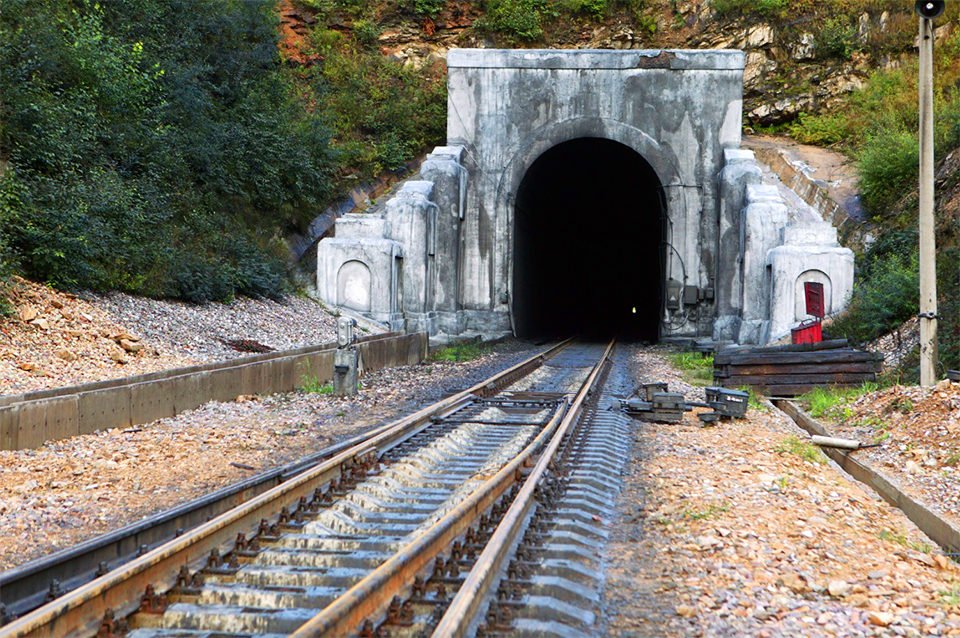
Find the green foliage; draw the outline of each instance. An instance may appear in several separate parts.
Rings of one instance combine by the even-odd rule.
[[[858,38],[858,27],[850,16],[839,16],[838,17],[828,18],[822,23],[815,37],[815,49],[818,55],[825,58],[835,58],[843,60],[849,59],[855,51],[859,49],[860,45]]]
[[[866,210],[882,216],[888,215],[907,189],[913,191],[917,180],[919,161],[919,144],[916,132],[897,128],[883,128],[869,135],[857,155],[860,183],[861,199]]]
[[[608,12],[607,0],[576,0],[573,7],[576,12],[581,13],[596,21],[602,21],[606,16]]]
[[[418,15],[425,16],[434,17],[440,13],[446,5],[446,0],[408,0],[408,8]]]
[[[509,42],[532,42],[543,38],[543,27],[544,23],[559,16],[555,4],[549,0],[489,0],[486,4],[487,13],[474,25],[480,30],[492,32],[501,35]]]
[[[755,15],[770,18],[779,17],[782,15],[788,4],[787,0],[714,0],[712,5],[717,14],[723,17],[734,17],[744,15]]]
[[[848,139],[851,133],[849,129],[849,121],[845,113],[831,113],[817,114],[803,113],[793,122],[788,125],[787,130],[792,137],[803,143],[824,146],[835,144]]]
[[[830,330],[833,336],[846,338],[857,344],[869,342],[887,333],[918,313],[919,270],[916,252],[908,248],[902,252],[896,248],[885,250],[891,243],[883,243],[872,249],[873,255],[869,254],[857,280],[849,308],[845,313],[836,319]]]
[[[441,65],[417,70],[381,56],[378,51],[357,51],[346,46],[336,33],[322,28],[316,28],[311,37],[313,46],[326,57],[325,63],[309,70],[306,78],[315,99],[319,102],[335,130],[340,163],[357,170],[362,177],[371,177],[385,170],[396,170],[426,148],[443,142],[446,132],[446,83]]]
[[[230,299],[235,294],[278,295],[286,275],[276,255],[281,230],[305,222],[305,216],[329,199],[334,162],[321,116],[304,109],[278,62],[275,4],[266,0],[235,2],[228,0],[120,0],[99,4],[83,0],[0,0],[0,103],[4,107],[0,154],[9,159],[10,169],[0,182],[5,232],[0,249],[10,252],[26,275],[67,288],[117,289],[158,296],[177,296],[197,301]]]
[[[846,416],[840,409],[852,400],[864,394],[876,391],[878,387],[877,383],[865,382],[858,387],[816,387],[809,392],[797,397],[807,411],[815,418],[823,417],[842,418]]]
[[[826,464],[827,460],[821,450],[816,446],[806,441],[802,441],[796,436],[790,435],[773,449],[780,454],[791,454],[797,456],[806,461],[822,465]]]
[[[681,352],[669,355],[669,359],[676,368],[684,372],[684,375],[687,381],[695,385],[707,385],[713,381],[713,356],[698,352]]]
[[[369,49],[376,46],[381,29],[375,20],[359,19],[353,23],[353,33],[355,41],[361,46]]]
[[[431,361],[454,362],[462,362],[477,359],[485,354],[485,350],[478,344],[474,342],[460,342],[439,350],[430,357]]]

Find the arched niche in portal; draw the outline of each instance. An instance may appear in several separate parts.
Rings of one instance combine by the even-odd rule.
[[[806,313],[806,303],[804,285],[807,282],[818,282],[823,284],[824,291],[824,312],[825,316],[829,316],[832,312],[832,283],[830,277],[825,273],[819,270],[811,269],[800,274],[797,279],[794,287],[795,309],[795,321],[802,321],[811,317]]]
[[[344,263],[339,269],[337,279],[337,305],[358,311],[367,312],[371,311],[371,275],[369,267],[363,262],[356,260],[352,260]]]

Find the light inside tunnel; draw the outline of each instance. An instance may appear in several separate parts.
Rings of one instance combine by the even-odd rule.
[[[644,158],[629,147],[607,139],[579,138],[553,146],[535,161],[522,180],[516,196],[514,245],[513,310],[517,335],[524,338],[545,338],[578,335],[593,337],[619,335],[625,339],[656,341],[659,335],[665,214],[662,210],[659,178]]]

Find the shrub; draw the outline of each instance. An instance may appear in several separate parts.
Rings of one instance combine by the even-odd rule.
[[[278,294],[283,280],[268,250],[271,238],[302,222],[332,195],[331,176],[335,165],[322,115],[305,109],[278,60],[275,4],[268,1],[197,0],[192,2],[157,0],[117,0],[113,2],[0,0],[0,101],[4,110],[0,149],[11,165],[0,184],[4,233],[0,241],[0,253],[11,253],[25,274],[67,288],[120,289],[143,294],[180,296],[194,300],[231,298],[234,293]]]
[[[808,113],[801,113],[795,121],[789,124],[788,129],[791,136],[803,143],[817,145],[831,145],[848,139],[850,134],[850,122],[845,113],[812,114]]]
[[[726,17],[734,17],[742,15],[749,15],[753,14],[769,18],[781,16],[786,8],[788,4],[787,0],[714,0],[712,6],[718,15]]]
[[[859,48],[858,33],[857,25],[847,16],[829,18],[824,21],[816,35],[816,50],[818,55],[827,58],[849,59],[853,53]]]
[[[856,343],[864,343],[878,338],[917,314],[918,310],[919,272],[916,253],[912,251],[908,254],[890,253],[878,258],[867,270],[867,274],[861,274],[858,278],[848,310],[836,319],[830,329],[834,336],[847,338]]]
[[[906,191],[916,184],[919,167],[919,143],[915,132],[896,128],[882,128],[868,135],[857,157],[861,196],[864,207],[871,213],[883,216],[887,216]]]
[[[342,164],[357,168],[363,177],[370,177],[386,169],[396,169],[428,146],[442,143],[446,132],[446,85],[441,65],[417,70],[381,56],[378,51],[362,52],[352,51],[339,44],[337,39],[318,34],[313,40],[328,45],[325,64],[310,71],[310,79],[314,92],[337,133],[337,146]]]
[[[477,28],[502,35],[509,41],[533,42],[543,37],[543,24],[548,20],[557,17],[558,13],[550,0],[493,0],[487,4],[487,14],[477,22]]]
[[[434,17],[440,13],[446,5],[446,0],[408,0],[408,8],[418,15],[425,16]]]
[[[353,24],[353,33],[355,41],[361,46],[365,48],[373,48],[378,42],[378,38],[382,30],[375,20],[358,19]]]

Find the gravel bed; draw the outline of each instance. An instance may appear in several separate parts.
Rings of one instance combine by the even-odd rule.
[[[763,411],[751,409],[746,420],[703,428],[692,414],[677,425],[636,423],[634,457],[619,502],[619,516],[611,525],[604,604],[607,636],[687,636],[887,636],[960,635],[958,568],[900,512],[817,455],[815,449],[798,445],[807,437],[788,417],[770,407]],[[633,352],[638,381],[669,381],[671,388],[693,393],[663,357],[648,349]],[[811,461],[797,452],[813,452]]]
[[[338,441],[413,412],[450,391],[461,390],[543,349],[511,340],[492,346],[481,358],[461,363],[430,362],[414,366],[381,370],[363,377],[360,395],[346,398],[296,392],[263,397],[245,397],[233,403],[210,403],[197,409],[132,430],[114,430],[48,443],[42,449],[0,453],[0,568],[9,568],[62,549],[198,497],[262,471],[290,462]]]
[[[307,298],[288,296],[281,301],[240,298],[229,304],[213,303],[197,305],[174,301],[148,299],[119,293],[90,297],[91,303],[122,322],[134,326],[146,337],[168,345],[184,355],[203,362],[228,359],[242,354],[225,343],[234,340],[251,340],[275,350],[283,350],[319,344],[335,340],[337,319],[319,303]]]

